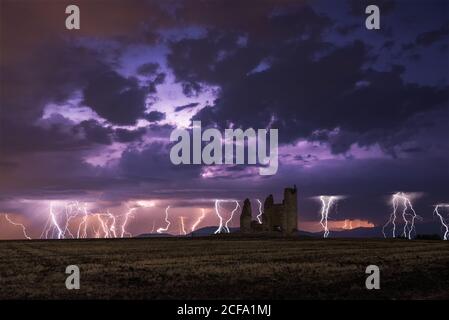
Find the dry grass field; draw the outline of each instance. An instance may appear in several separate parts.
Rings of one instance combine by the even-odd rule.
[[[99,240],[0,241],[0,299],[6,299],[220,299],[438,299],[449,298],[449,243],[441,241],[359,240],[248,239],[224,238],[196,239],[162,238]],[[377,264],[381,270],[381,289],[368,291],[365,287],[365,267],[370,264]],[[65,267],[71,264],[79,265],[81,272],[81,290],[69,290],[65,288]]]

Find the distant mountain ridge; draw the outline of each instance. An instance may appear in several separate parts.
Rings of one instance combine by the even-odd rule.
[[[383,238],[382,227],[380,226],[370,228],[362,227],[352,229],[340,230],[331,230],[328,238]],[[437,235],[442,236],[442,232],[441,225],[436,222],[428,222],[416,224],[416,235]],[[207,226],[186,234],[184,237],[201,237],[214,235],[219,226]],[[319,238],[323,237],[323,232],[310,232],[302,230],[297,230],[297,236]],[[174,235],[166,233],[158,234],[160,233],[146,233],[136,236],[140,238],[147,238],[152,237],[156,238],[161,237],[170,237],[181,236],[179,235]],[[230,233],[235,233],[239,232],[240,228],[236,227],[230,227]],[[400,237],[400,225],[397,229],[396,235]],[[389,234],[387,231],[387,236],[391,238],[391,228]]]
[[[143,234],[137,235],[136,238],[151,238],[168,237],[172,237],[176,236],[168,233],[145,233]]]

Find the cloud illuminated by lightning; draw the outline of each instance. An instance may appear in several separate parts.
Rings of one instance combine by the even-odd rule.
[[[155,202],[150,200],[140,200],[136,202],[137,205],[145,208],[151,208],[155,206]]]

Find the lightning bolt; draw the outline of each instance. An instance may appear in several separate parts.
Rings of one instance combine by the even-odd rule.
[[[201,208],[202,213],[201,214],[193,225],[192,224],[191,231],[193,232],[196,228],[201,222],[204,218],[205,216],[205,212],[204,208]]]
[[[7,221],[11,224],[15,226],[21,227],[22,229],[23,234],[26,239],[31,240],[31,236],[30,238],[27,234],[26,227],[21,223],[15,222],[10,219],[8,215],[8,214],[5,213],[4,216]]]
[[[108,211],[107,214],[111,223],[109,229],[110,232],[114,238],[117,238],[116,227],[116,217]]]
[[[92,213],[87,210],[86,204],[82,205],[77,201],[66,204],[63,210],[56,210],[54,203],[50,201],[49,215],[46,223],[40,237],[45,239],[52,238],[63,239],[70,238],[77,239],[89,237],[88,231],[89,223],[98,223],[100,227],[96,229],[92,224],[90,227],[95,237],[98,238],[102,236],[103,238],[132,237],[132,233],[125,229],[130,219],[134,217],[133,213],[138,207],[135,206],[131,208],[124,214],[117,216],[111,213],[107,210],[103,212]],[[117,229],[117,217],[122,217],[121,224]],[[72,233],[71,229],[75,228],[76,232]],[[95,218],[94,222],[89,218]],[[118,236],[118,230],[120,230],[120,234]]]
[[[54,208],[53,202],[50,203],[49,216],[47,222],[41,234],[41,238],[45,237],[47,239],[50,233],[52,239],[57,233],[57,239],[65,239],[66,235],[71,238],[75,238],[75,237],[70,230],[70,222],[79,215],[82,210],[78,202],[73,202],[66,204],[62,213],[58,213]],[[61,214],[63,217],[61,220]]]
[[[96,216],[99,222],[104,234],[103,238],[109,238],[110,236],[109,231],[109,227],[107,225],[107,221],[103,220],[103,215],[97,213]]]
[[[157,233],[167,232],[168,229],[170,225],[170,221],[168,219],[168,211],[170,207],[171,206],[167,206],[165,210],[165,221],[167,224],[165,228],[161,228],[163,227],[157,229]]]
[[[180,234],[186,235],[185,225],[184,221],[184,217],[181,216],[180,218],[181,226]]]
[[[125,218],[122,224],[121,229],[121,238],[122,238],[126,235],[130,237],[132,237],[132,235],[131,233],[126,231],[126,229],[125,229],[129,219],[133,217],[132,213],[138,208],[130,208],[125,214]]]
[[[442,229],[444,226],[445,230],[443,237],[444,240],[448,240],[449,234],[449,226],[448,222],[444,219],[442,215],[439,211],[440,208],[449,208],[449,204],[440,204],[436,205],[433,213],[436,214],[439,218],[442,225]]]
[[[87,224],[88,214],[87,210],[86,205],[84,205],[83,210],[83,217],[78,227],[77,234],[77,238],[87,238]]]
[[[260,200],[258,199],[256,199],[258,203],[259,207],[259,213],[256,217],[260,225],[261,223],[262,225],[262,222],[261,217],[263,213],[262,212],[262,204]]]
[[[94,238],[98,238],[96,239],[100,238],[99,228],[97,229],[96,230],[93,226],[92,228],[94,232]]]
[[[53,208],[53,203],[50,203],[50,220],[53,225],[52,228],[56,228],[58,233],[58,239],[60,239],[64,237],[64,233],[58,222],[58,220],[56,217],[56,215]],[[47,233],[48,235],[48,232]]]
[[[323,237],[327,238],[329,234],[328,221],[329,212],[332,206],[337,199],[337,197],[333,196],[320,196],[320,200],[322,204],[321,213],[321,218],[320,223],[323,228],[324,232]]]
[[[219,211],[219,204],[221,200],[217,200],[219,199],[215,200],[215,211],[217,215],[219,218],[219,225],[218,229],[214,232],[214,234],[221,233],[221,232],[223,228],[223,219]]]
[[[387,237],[385,231],[385,230],[391,223],[392,227],[392,237],[396,239],[396,231],[398,215],[398,209],[401,203],[403,207],[401,216],[404,223],[403,231],[402,232],[402,236],[408,239],[411,239],[411,234],[415,229],[415,219],[421,219],[421,217],[417,215],[412,205],[410,198],[406,194],[402,192],[398,192],[392,196],[393,211],[390,215],[389,219],[382,229],[382,232],[385,238]],[[406,211],[409,210],[409,213]]]
[[[235,213],[238,209],[240,206],[237,200],[231,200],[234,201],[235,205],[236,205],[234,209],[232,211],[229,219],[226,221],[225,226],[224,226],[228,233],[230,233],[230,230],[228,226],[228,223],[232,220]]]
[[[234,214],[239,207],[239,204],[237,200],[221,200],[217,199],[216,201],[215,199],[215,210],[216,214],[219,218],[219,226],[217,230],[213,233],[216,234],[221,233],[223,230],[228,233],[230,233],[229,226],[228,228],[228,224],[232,219]],[[220,213],[220,203],[222,202],[234,202],[236,205],[234,209],[232,211],[229,219],[225,221],[224,225],[223,222],[224,219]]]

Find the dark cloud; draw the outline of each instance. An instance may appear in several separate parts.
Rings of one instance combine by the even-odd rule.
[[[147,43],[153,44],[159,39],[156,31],[163,27],[171,27],[175,22],[172,17],[159,1],[121,0],[109,0],[106,11],[103,1],[77,0],[76,4],[82,9],[82,23],[83,27],[75,32],[68,33],[65,27],[65,8],[74,2],[69,0],[53,1],[41,1],[19,2],[12,0],[5,0],[0,3],[2,12],[8,14],[2,14],[1,25],[0,29],[2,42],[2,62],[10,63],[24,59],[28,59],[29,53],[44,43],[47,44],[56,41],[61,38],[68,38],[75,41],[79,37],[111,40],[118,40],[125,44]]]
[[[349,0],[349,5],[350,13],[355,16],[359,16],[364,17],[366,16],[365,11],[366,7],[373,4],[378,6],[380,10],[381,15],[390,13],[391,12],[397,7],[397,1],[391,0],[376,0],[375,2],[368,0]]]
[[[138,67],[137,72],[140,75],[146,76],[150,76],[154,74],[158,71],[159,67],[159,64],[155,63],[147,63]]]
[[[2,105],[2,110],[7,112],[0,112],[0,118],[9,121],[32,122],[41,117],[44,107],[49,103],[58,103],[66,101],[74,92],[86,84],[86,79],[107,67],[96,52],[82,47],[77,46],[65,41],[55,41],[57,42],[37,47],[29,59],[18,63],[1,65],[0,79],[2,87],[0,94]]]
[[[190,104],[175,107],[174,111],[177,112],[188,109],[190,109],[194,108],[200,104],[198,103],[188,103]]]
[[[171,52],[167,58],[169,65],[173,70],[177,79],[184,86],[184,93],[188,96],[192,96],[198,93],[204,84],[209,84],[223,86],[238,79],[241,81],[245,79],[247,74],[254,70],[264,59],[281,54],[281,47],[290,45],[297,46],[298,41],[304,40],[315,45],[317,50],[326,46],[318,41],[322,32],[332,24],[329,19],[315,13],[310,7],[302,6],[287,12],[280,11],[272,16],[269,10],[265,13],[264,28],[267,32],[262,40],[259,35],[248,34],[244,45],[240,38],[246,34],[214,28],[210,29],[206,37],[197,39],[184,39],[171,43]],[[304,46],[305,51],[311,49]],[[310,51],[301,55],[307,55]],[[242,16],[237,15],[236,19]]]
[[[157,93],[156,87],[159,85],[164,83],[166,78],[166,74],[165,73],[160,71],[160,65],[157,63],[150,62],[139,66],[136,71],[138,75],[143,76],[147,78],[148,86],[148,93],[153,94]]]
[[[238,1],[229,6],[229,1],[225,0],[219,0],[203,3],[193,0],[187,0],[179,3],[179,6],[175,8],[175,16],[181,24],[193,24],[207,27],[211,26],[226,30],[242,32],[248,32],[260,36],[266,36],[270,31],[266,23],[269,15],[278,7],[286,7],[290,6],[294,9],[303,5],[305,1],[299,0],[282,0],[282,4],[277,0],[273,0],[259,1],[256,6],[252,1]]]
[[[449,24],[445,24],[440,28],[436,30],[425,32],[417,36],[416,40],[416,44],[418,45],[429,46],[434,43],[440,40],[444,39],[448,40],[447,36],[449,35]]]
[[[105,71],[94,75],[90,78],[86,87],[83,92],[84,96],[83,103],[91,108],[104,118],[112,123],[122,125],[134,125],[139,118],[143,118],[146,108],[145,104],[146,90],[138,85],[138,81],[134,78],[126,78],[122,76],[115,71],[111,70],[105,70]]]
[[[131,130],[123,129],[120,128],[115,130],[115,134],[117,142],[126,143],[132,142],[139,139],[145,134],[146,130],[145,128],[140,128],[135,130]]]
[[[122,157],[119,166],[119,172],[124,178],[141,182],[163,183],[165,188],[171,185],[185,185],[179,179],[188,181],[191,179],[198,178],[202,166],[196,165],[177,166],[172,164],[169,157],[170,145],[158,142],[154,142],[146,145],[145,149],[140,151],[134,149],[130,149],[125,152]]]
[[[449,24],[443,24],[440,28],[422,33],[417,36],[414,42],[407,43],[402,46],[403,50],[411,50],[415,49],[419,47],[428,47],[437,42],[444,40],[449,40],[448,35],[449,37]]]
[[[2,134],[0,142],[0,151],[4,157],[12,157],[26,153],[76,149],[86,145],[85,141],[81,141],[68,132],[64,126],[56,124],[54,124],[47,128],[36,125],[23,124],[17,123],[6,122],[2,124]]]
[[[74,132],[77,133],[80,131],[84,134],[86,139],[94,143],[102,144],[106,144],[106,145],[110,144],[112,140],[110,136],[112,132],[112,129],[108,127],[104,127],[99,124],[97,120],[85,120],[75,127],[74,128]]]
[[[16,153],[29,153],[47,151],[53,151],[74,150],[87,147],[93,143],[109,143],[106,133],[101,138],[98,134],[101,129],[95,121],[86,122],[82,125],[77,126],[71,121],[55,113],[48,119],[42,119],[45,107],[51,104],[68,106],[68,111],[79,112],[78,106],[70,102],[76,92],[80,90],[88,84],[88,80],[110,68],[95,51],[64,41],[60,40],[45,46],[36,48],[33,55],[30,55],[28,60],[1,66],[0,79],[1,90],[0,91],[1,104],[0,121],[0,150],[8,157],[14,157]],[[84,138],[73,134],[80,131],[87,132]],[[96,141],[88,141],[91,136]]]
[[[149,79],[148,88],[148,93],[153,94],[155,94],[157,91],[156,87],[159,85],[164,83],[166,78],[166,74],[162,72],[161,73],[157,73],[150,81]]]
[[[344,36],[345,36],[357,30],[359,30],[360,26],[359,24],[352,24],[350,25],[341,25],[337,27],[336,28],[337,32]]]
[[[165,113],[158,111],[150,111],[149,113],[145,114],[145,116],[144,118],[150,122],[157,122],[165,119],[166,116]]]
[[[365,67],[373,62],[368,46],[359,40],[345,46],[328,48],[315,39],[299,40],[263,50],[258,50],[261,44],[249,42],[246,47],[240,48],[228,37],[209,34],[205,39],[183,40],[173,45],[169,61],[174,70],[178,80],[183,83],[195,83],[199,85],[219,85],[221,89],[220,95],[214,105],[202,109],[194,118],[202,120],[206,124],[217,124],[224,129],[231,122],[240,127],[264,128],[270,123],[279,130],[281,142],[291,142],[299,138],[308,138],[317,130],[323,129],[332,130],[338,127],[345,136],[345,143],[334,144],[333,152],[345,152],[352,143],[361,142],[358,138],[362,135],[370,136],[372,143],[381,142],[393,131],[403,127],[405,121],[418,112],[444,107],[448,99],[448,90],[446,86],[442,88],[405,83],[402,78],[404,66],[394,66],[386,71],[378,71]],[[269,67],[261,72],[249,72],[259,64],[263,56],[271,56]],[[185,63],[192,60],[196,53],[203,53],[200,57],[201,65]],[[216,59],[220,51],[231,52],[222,59]],[[232,70],[231,66],[239,66]]]

